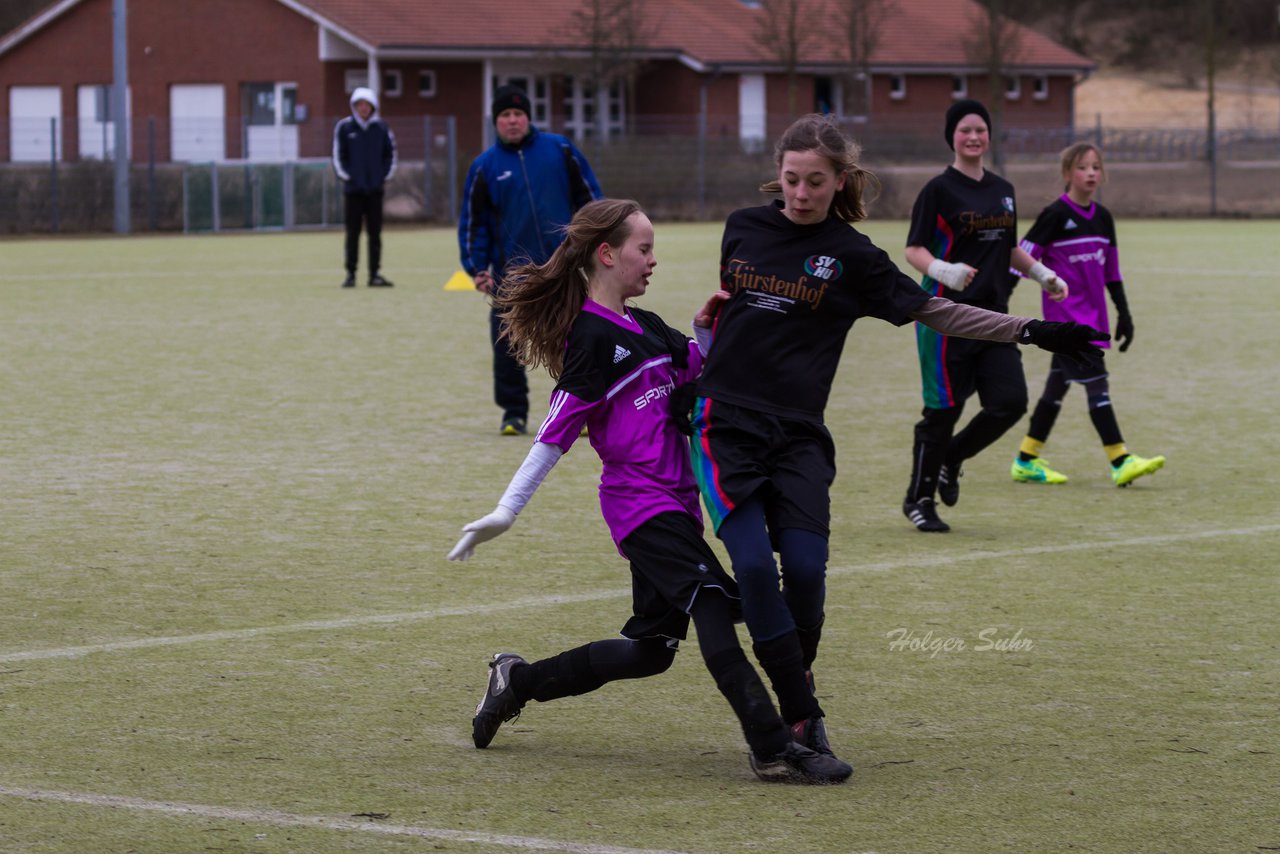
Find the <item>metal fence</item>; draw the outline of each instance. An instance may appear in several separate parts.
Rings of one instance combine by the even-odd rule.
[[[131,222],[133,231],[213,231],[241,229],[329,227],[342,222],[341,188],[327,159],[334,120],[315,119],[293,132],[242,127],[236,135],[190,119],[175,126],[158,119],[144,119],[131,135]],[[1015,181],[1022,199],[1033,199],[1057,187],[1056,153],[1072,141],[1086,139],[1101,144],[1111,181],[1104,191],[1110,207],[1121,215],[1199,216],[1203,215],[1280,216],[1280,128],[1223,128],[1211,139],[1204,128],[1110,127],[1099,119],[1089,125],[1063,128],[1007,128],[1000,136],[998,169]],[[742,139],[737,115],[647,117],[619,138],[579,140],[608,195],[639,199],[655,218],[665,220],[715,219],[740,206],[760,201],[758,187],[773,171],[768,138]],[[0,233],[112,231],[114,134],[110,124],[0,121]],[[386,215],[389,221],[449,223],[455,220],[465,167],[479,151],[460,149],[453,116],[390,120],[397,137],[400,164],[387,192]],[[934,116],[920,116],[918,124],[846,121],[847,130],[862,143],[864,164],[878,175],[883,187],[872,213],[879,217],[906,217],[918,186],[951,159]],[[769,134],[786,124],[785,117],[770,117]],[[172,153],[193,155],[173,161]]]

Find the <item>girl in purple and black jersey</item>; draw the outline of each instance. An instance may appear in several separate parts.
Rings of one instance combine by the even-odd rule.
[[[594,691],[610,681],[656,675],[668,669],[692,618],[705,664],[737,716],[750,748],[750,766],[762,780],[807,783],[839,783],[853,773],[849,765],[795,743],[740,645],[734,625],[740,612],[738,589],[703,538],[697,486],[692,474],[686,439],[671,414],[671,393],[697,376],[703,364],[703,348],[666,325],[658,316],[627,303],[644,294],[655,265],[653,226],[634,201],[600,200],[585,205],[567,226],[565,240],[545,264],[528,264],[509,270],[499,301],[504,337],[526,367],[545,366],[556,381],[547,416],[528,455],[492,513],[465,526],[450,560],[468,560],[476,546],[507,531],[552,467],[588,427],[589,441],[601,460],[600,505],[615,544],[631,565],[632,615],[620,631],[624,638],[596,641],[532,663],[513,653],[498,653],[492,660],[487,688],[472,720],[474,744],[487,747],[502,723],[516,716],[529,700],[545,701]],[[709,327],[718,295],[695,318],[695,328]]]
[[[693,411],[693,460],[705,507],[730,556],[754,650],[777,695],[781,712],[798,741],[829,755],[823,711],[813,693],[812,671],[825,617],[825,575],[830,527],[830,487],[835,475],[835,448],[822,419],[845,340],[856,319],[870,316],[900,326],[914,319],[946,334],[994,341],[1034,343],[1049,350],[1089,353],[1095,331],[1070,324],[1045,324],[931,296],[898,270],[885,253],[850,225],[864,218],[863,192],[871,178],[858,164],[859,148],[826,116],[803,116],[786,131],[775,147],[776,179],[761,189],[782,195],[782,202],[736,211],[728,217],[721,246],[721,289],[728,297],[719,308]]]
[[[1092,143],[1082,142],[1068,147],[1061,155],[1062,176],[1066,184],[1065,193],[1043,210],[1020,244],[1025,252],[1057,270],[1070,287],[1070,297],[1060,302],[1044,301],[1044,315],[1047,320],[1072,320],[1109,332],[1107,297],[1108,293],[1117,310],[1116,336],[1119,352],[1126,352],[1133,340],[1134,328],[1119,267],[1116,231],[1111,213],[1093,198],[1104,177],[1101,153]],[[1107,371],[1101,351],[1084,365],[1054,357],[1045,387],[1034,409],[1029,428],[1010,470],[1016,482],[1065,483],[1068,476],[1050,468],[1041,455],[1071,382],[1084,387],[1090,417],[1109,461],[1112,480],[1118,486],[1125,487],[1138,478],[1157,471],[1165,464],[1165,457],[1142,458],[1127,452],[1110,397]],[[1110,347],[1105,340],[1099,346]]]

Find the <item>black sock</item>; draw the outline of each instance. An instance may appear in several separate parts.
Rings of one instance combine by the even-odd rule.
[[[821,637],[824,620],[819,622],[814,626],[809,628],[797,627],[797,636],[801,647],[803,668],[807,671],[812,669],[813,663],[816,657]]]
[[[795,631],[791,631],[778,638],[753,644],[753,649],[778,698],[781,715],[785,723],[792,724],[823,713],[804,676],[804,660],[800,642]]]
[[[763,683],[739,646],[722,651],[707,658],[706,664],[719,689],[730,705],[738,719],[749,747],[758,759],[767,760],[781,752],[791,740],[790,732],[775,708]]]

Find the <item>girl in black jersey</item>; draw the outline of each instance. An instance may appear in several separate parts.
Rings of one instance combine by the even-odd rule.
[[[719,307],[693,413],[692,457],[705,508],[730,556],[754,650],[777,695],[782,716],[791,725],[796,741],[830,754],[823,711],[813,693],[812,669],[823,625],[830,514],[829,490],[835,474],[834,446],[822,418],[846,336],[858,317],[874,317],[900,326],[914,319],[948,334],[1006,342],[1024,341],[1067,353],[1092,352],[1096,331],[1070,324],[1051,324],[997,313],[932,297],[896,268],[886,254],[850,225],[865,217],[862,195],[871,177],[858,164],[859,148],[827,117],[812,114],[794,122],[775,146],[777,178],[761,189],[783,195],[782,202],[735,211],[727,220],[721,245],[721,288],[730,295]]]
[[[1014,189],[1009,182],[985,169],[982,162],[990,144],[990,118],[983,104],[973,100],[961,100],[947,110],[944,137],[955,153],[953,164],[926,184],[914,203],[905,259],[924,276],[920,287],[930,295],[1007,314],[1009,294],[1016,279],[1009,275],[1010,267],[1036,280],[1055,301],[1067,298],[1067,285],[1051,270],[1018,247]],[[1027,387],[1018,349],[1007,342],[959,341],[927,324],[917,324],[917,342],[924,397],[923,419],[915,426],[911,476],[902,511],[921,532],[947,532],[951,528],[937,516],[935,490],[948,507],[958,502],[961,464],[994,442],[1019,420],[1027,408]],[[977,392],[982,409],[959,433],[953,434],[967,398]]]
[[[504,722],[518,715],[529,699],[543,702],[593,691],[614,680],[652,676],[668,670],[692,618],[706,666],[738,718],[751,751],[750,764],[757,776],[767,781],[838,784],[852,773],[850,765],[795,743],[741,647],[734,625],[738,610],[738,590],[705,541],[686,441],[671,415],[667,400],[674,389],[698,374],[703,350],[654,315],[628,303],[645,292],[655,266],[653,227],[637,203],[627,200],[598,200],[579,209],[566,229],[565,240],[545,264],[527,264],[507,271],[507,287],[498,300],[503,334],[524,366],[545,366],[557,381],[547,416],[527,457],[493,512],[467,525],[449,560],[467,560],[478,545],[507,531],[547,474],[589,425],[589,441],[601,460],[600,506],[619,552],[630,561],[634,611],[616,639],[596,641],[532,663],[513,653],[498,653],[491,662],[487,687],[472,721],[474,745],[486,748]],[[704,306],[694,327],[709,327],[713,311]]]

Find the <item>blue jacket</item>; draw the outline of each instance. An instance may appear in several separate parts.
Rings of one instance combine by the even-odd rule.
[[[602,191],[584,155],[565,137],[532,129],[517,147],[498,141],[474,160],[465,179],[458,230],[462,266],[470,275],[491,268],[499,281],[508,263],[528,261],[544,263],[564,239],[562,230],[576,211],[591,200],[602,198]]]
[[[342,119],[335,125],[333,145],[333,165],[336,173],[343,182],[345,193],[382,193],[385,181],[394,173],[397,161],[394,135],[386,124],[375,113],[366,123],[353,116]]]

